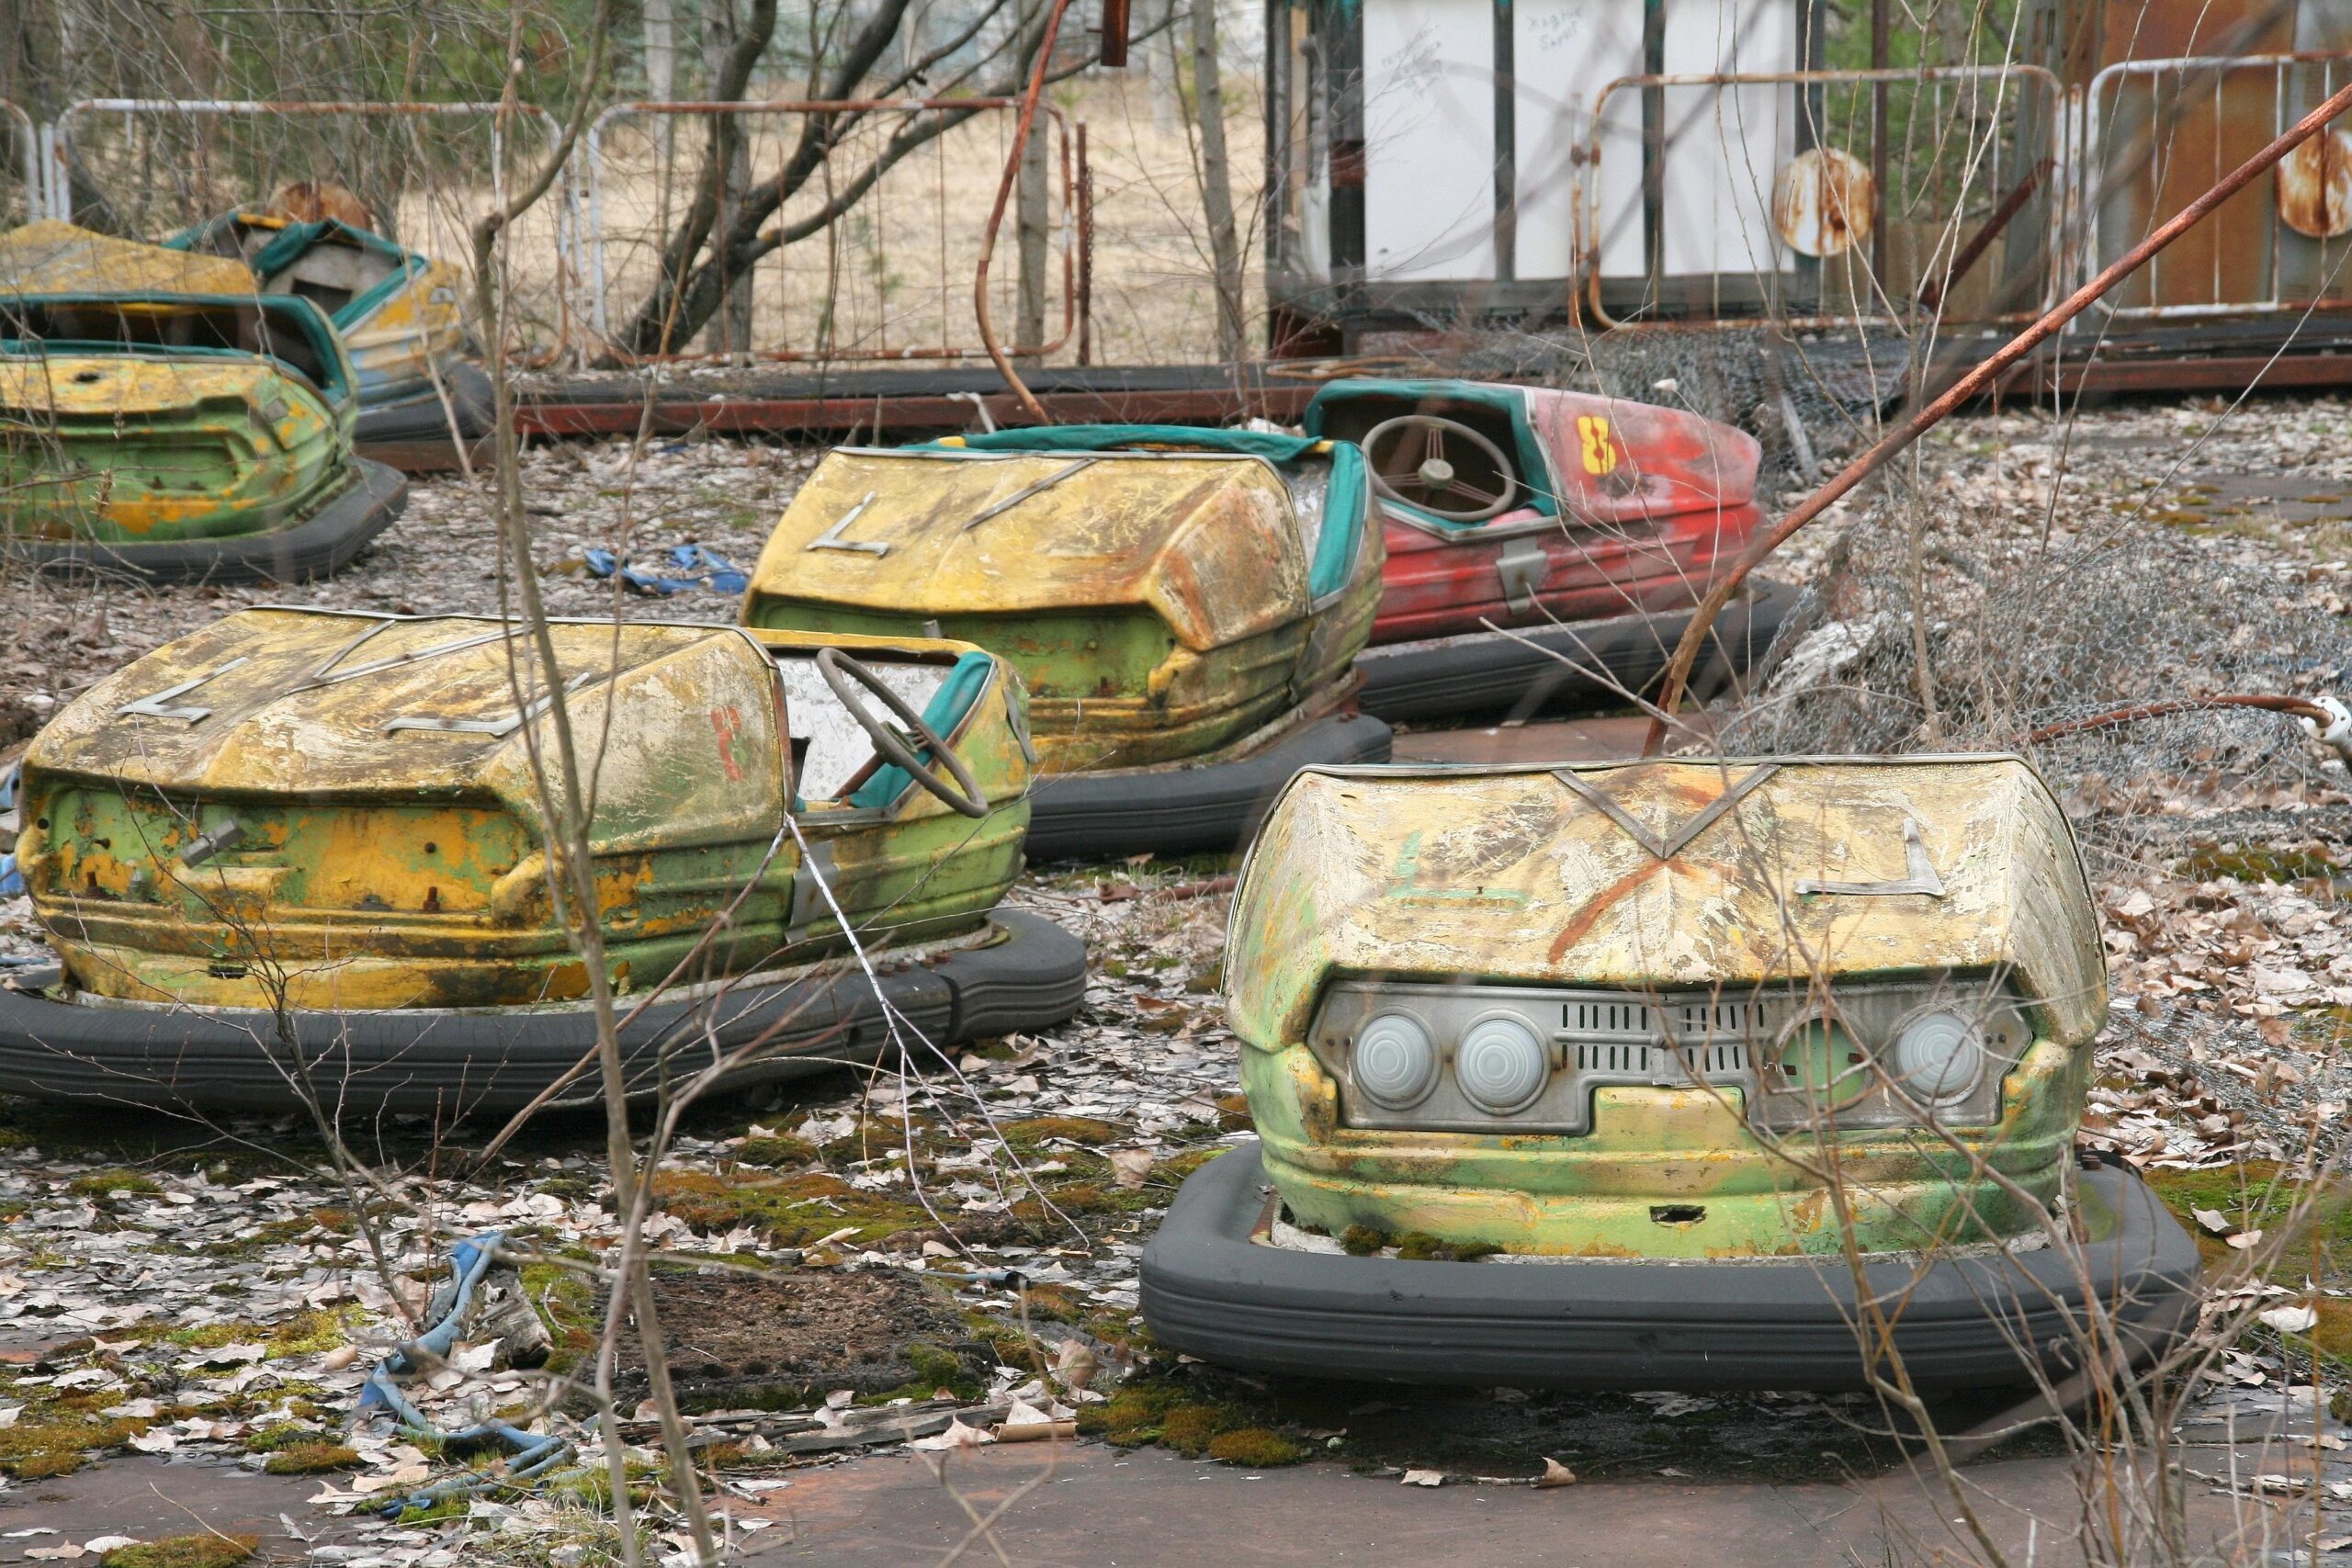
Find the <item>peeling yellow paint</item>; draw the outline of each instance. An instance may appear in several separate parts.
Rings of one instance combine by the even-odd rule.
[[[528,750],[552,755],[552,734],[526,649],[495,620],[257,609],[230,616],[132,663],[62,709],[26,754],[19,858],[35,906],[77,987],[103,996],[214,1006],[335,1008],[511,1006],[572,998],[584,989],[547,874],[541,801]],[[573,727],[595,769],[590,832],[599,907],[617,978],[666,975],[728,907],[735,915],[697,976],[713,976],[803,962],[837,949],[843,937],[786,830],[788,714],[776,664],[832,644],[859,656],[952,665],[967,645],[916,640],[814,639],[724,627],[565,622],[553,630]],[[1001,665],[950,738],[992,804],[987,818],[969,821],[915,788],[882,808],[806,801],[799,817],[845,910],[877,947],[976,926],[1018,873],[1029,778],[1015,730],[1023,694]]]
[[[1225,969],[1227,1003],[1270,1174],[1295,1215],[1335,1230],[1358,1223],[1537,1253],[1738,1256],[1835,1249],[1841,1240],[1821,1161],[1840,1171],[1861,1246],[1881,1251],[2007,1233],[2031,1223],[2027,1207],[1968,1168],[1980,1159],[2032,1194],[2052,1194],[2080,1114],[2089,1044],[2106,1012],[2106,981],[2096,914],[2069,827],[2044,783],[2021,760],[1981,756],[1898,760],[1830,759],[1577,765],[1573,786],[1552,769],[1315,769],[1295,778],[1261,829],[1236,897]],[[2036,1038],[2003,1081],[1996,1124],[1937,1132],[1919,1126],[1826,1127],[1788,1134],[1785,1153],[1752,1124],[1738,1089],[1597,1087],[1587,1134],[1525,1135],[1347,1127],[1337,1113],[1337,1085],[1306,1043],[1323,990],[1335,979],[1600,987],[1640,997],[1700,990],[1734,998],[1773,981],[1828,987],[1953,972],[1999,973],[2029,1007]],[[1918,891],[1922,855],[1935,891]]]

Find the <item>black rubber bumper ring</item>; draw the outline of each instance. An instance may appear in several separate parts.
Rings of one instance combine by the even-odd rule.
[[[360,457],[358,479],[311,518],[277,532],[212,538],[133,543],[21,539],[6,542],[6,555],[40,571],[85,570],[101,575],[128,575],[154,582],[234,584],[266,581],[289,584],[328,576],[356,557],[406,510],[408,492],[407,478],[389,467]]]
[[[1856,1283],[1843,1258],[1649,1261],[1598,1259],[1540,1263],[1444,1262],[1323,1255],[1253,1244],[1249,1238],[1264,1205],[1265,1179],[1254,1141],[1209,1163],[1187,1180],[1141,1259],[1140,1300],[1147,1328],[1160,1344],[1199,1359],[1255,1372],[1417,1383],[1616,1390],[1860,1390],[1868,1386],[1854,1321]],[[1866,1264],[1871,1289],[1900,1302],[1893,1339],[1916,1386],[1937,1393],[2030,1382],[2029,1357],[2054,1378],[2071,1371],[2085,1314],[2085,1288],[2065,1251],[2048,1249],[1947,1258],[1919,1276],[1905,1259]],[[2120,1218],[2113,1236],[2082,1249],[2088,1282],[2145,1359],[2170,1343],[2194,1316],[2199,1258],[2194,1243],[2133,1172],[2110,1165],[2080,1177]]]
[[[1630,705],[1621,690],[1645,694],[1657,682],[1693,612],[1684,609],[1498,633],[1484,633],[1369,648],[1357,657],[1354,667],[1364,677],[1358,702],[1363,711],[1393,723],[1443,722],[1475,714],[1512,713],[1524,716],[1622,708]],[[1727,604],[1711,633],[1710,645],[1692,674],[1691,691],[1701,701],[1709,700],[1759,662],[1803,593],[1790,585],[1764,581],[1754,594]],[[1539,649],[1550,649],[1575,662],[1573,666]]]
[[[444,365],[442,374],[448,398],[446,408],[440,393],[428,385],[422,393],[389,405],[361,409],[356,421],[354,442],[362,448],[374,445],[460,438],[470,443],[493,429],[494,400],[491,380],[480,367],[465,361]]]
[[[276,1017],[263,1010],[90,1007],[0,987],[0,1080],[11,1092],[55,1101],[235,1111],[296,1111],[303,1102],[288,1077],[295,1056],[278,1045]],[[586,1011],[288,1013],[287,1021],[313,1090],[331,1112],[421,1112],[443,1117],[510,1111],[530,1101],[594,1044],[594,1015]],[[722,998],[656,1004],[622,1033],[623,1053],[637,1092],[651,1093],[662,1074],[673,1081],[773,1030],[767,1055],[723,1080],[729,1089],[808,1075],[838,1064],[876,1060],[890,1040],[874,983],[854,970],[731,992]],[[1001,908],[991,918],[1004,940],[911,964],[877,953],[880,996],[926,1039],[938,1045],[1055,1024],[1073,1015],[1084,998],[1085,947],[1080,939],[1042,917]],[[590,1103],[601,1097],[593,1073],[567,1088],[556,1104]]]
[[[1387,724],[1369,716],[1334,715],[1304,726],[1298,731],[1243,759],[1204,765],[1041,776],[1032,784],[1032,818],[1024,850],[1030,861],[1111,858],[1147,852],[1167,854],[1233,848],[1247,840],[1280,788],[1303,767],[1387,761],[1393,735]]]

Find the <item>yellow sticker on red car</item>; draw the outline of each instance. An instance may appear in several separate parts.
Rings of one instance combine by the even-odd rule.
[[[1583,415],[1577,417],[1577,425],[1581,443],[1583,467],[1589,475],[1601,476],[1613,471],[1617,465],[1617,456],[1609,420],[1604,416]]]

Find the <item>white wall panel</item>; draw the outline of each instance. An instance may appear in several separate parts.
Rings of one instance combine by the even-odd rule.
[[[1493,236],[1494,100],[1492,0],[1368,0],[1363,12],[1366,274],[1376,279],[1476,280],[1495,276]]]
[[[1575,217],[1573,195],[1579,166],[1572,155],[1587,142],[1595,99],[1610,80],[1642,73],[1642,7],[1623,0],[1516,0],[1513,10],[1516,184],[1518,210],[1516,276],[1522,279],[1565,278],[1571,271]],[[1630,185],[1631,214],[1624,213],[1626,192],[1618,192],[1604,229],[1622,261],[1630,243],[1631,266],[1639,271],[1641,249],[1638,176]],[[1630,104],[1638,135],[1638,96],[1618,95]]]

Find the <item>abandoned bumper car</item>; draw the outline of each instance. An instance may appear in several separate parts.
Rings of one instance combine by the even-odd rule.
[[[2154,1353],[2193,1315],[2196,1247],[2127,1168],[2076,1158],[2074,1144],[2107,995],[2098,922],[2066,818],[2025,761],[1978,757],[1609,763],[1553,769],[1314,770],[1295,778],[1262,826],[1236,895],[1224,979],[1258,1137],[1189,1178],[1142,1261],[1141,1307],[1152,1335],[1176,1350],[1238,1368],[1336,1377],[1592,1387],[1854,1389],[1896,1356],[1916,1388],[1944,1391],[2065,1377],[2093,1334],[2117,1358]]]
[[[1739,555],[1760,519],[1753,496],[1760,450],[1752,436],[1688,412],[1584,393],[1455,380],[1340,379],[1319,389],[1303,417],[1308,434],[1361,444],[1385,532],[1384,593],[1367,651],[1358,659],[1363,711],[1400,724],[1623,706],[1657,682],[1720,559]],[[1795,589],[1767,581],[1724,608],[1692,682],[1702,700],[1747,674],[1799,598]]]
[[[106,237],[45,220],[0,235],[0,544],[10,557],[39,566],[85,566],[165,581],[295,581],[330,574],[400,515],[408,493],[401,474],[354,456],[355,373],[332,324],[307,298],[258,293],[242,265]]]
[[[354,438],[362,445],[458,436],[472,439],[490,430],[494,409],[489,378],[468,356],[472,347],[462,305],[463,275],[455,266],[404,249],[380,234],[326,215],[306,220],[274,212],[239,210],[177,234],[164,242],[171,248],[227,257],[244,265],[260,292],[309,298],[329,314],[356,368],[358,411]]]
[[[1366,526],[1369,500],[1360,452],[1350,444],[1251,432],[1107,424],[1008,431],[896,450],[836,449],[818,465],[764,548],[743,604],[746,624],[805,633],[950,636],[987,648],[1017,668],[1027,685],[1038,773],[1029,851],[1036,858],[1219,849],[1239,842],[1282,783],[1302,765],[1385,760],[1388,727],[1353,712],[1351,662],[1367,637],[1382,588],[1380,537]]]
[[[532,752],[555,756],[548,695],[532,693],[524,637],[503,621],[261,609],[232,615],[138,660],[60,711],[23,760],[19,865],[62,970],[40,990],[0,989],[0,1066],[14,1090],[57,1099],[243,1107],[325,1104],[449,1115],[524,1105],[581,1063],[597,1037],[587,977],[550,877]],[[1020,871],[1029,780],[1018,678],[981,650],[941,640],[805,637],[716,626],[560,623],[551,631],[584,767],[594,764],[591,849],[631,1088],[650,1092],[756,1045],[725,1077],[732,1088],[879,1056],[896,1038],[910,1051],[1059,1021],[1081,1000],[1083,945],[1047,920],[994,908]],[[595,1100],[593,1070],[556,1098]]]

